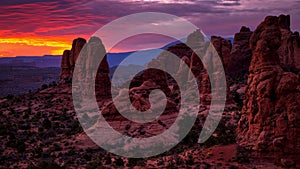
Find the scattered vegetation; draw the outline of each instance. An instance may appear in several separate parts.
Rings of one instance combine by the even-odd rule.
[[[241,147],[237,147],[237,150],[235,158],[238,163],[247,163],[251,162],[249,160],[250,154],[249,150],[247,150]]]

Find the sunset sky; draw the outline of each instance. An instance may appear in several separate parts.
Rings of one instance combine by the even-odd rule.
[[[281,1],[277,0],[200,0],[196,1],[182,0],[125,0],[121,1],[109,0],[11,0],[0,0],[0,57],[23,56],[40,56],[46,54],[60,55],[64,49],[70,49],[72,40],[78,37],[82,37],[87,39],[102,26],[117,18],[138,12],[163,12],[183,17],[199,27],[207,36],[216,35],[220,35],[226,37],[233,37],[234,33],[238,32],[241,26],[245,25],[253,29],[268,15],[291,14],[291,26],[293,31],[300,31],[300,1],[292,0]],[[122,51],[133,50],[142,42],[151,44],[154,46],[164,46],[165,41],[159,41],[156,36],[149,36],[146,38],[133,38],[128,45],[120,45],[114,52]]]

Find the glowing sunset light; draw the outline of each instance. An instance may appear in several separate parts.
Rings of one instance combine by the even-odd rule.
[[[30,36],[26,37],[14,37],[0,38],[0,56],[5,57],[20,56],[18,55],[25,56],[30,56],[35,55],[40,56],[46,54],[57,55],[61,55],[65,49],[70,49],[72,42],[72,40],[76,37],[39,37]]]

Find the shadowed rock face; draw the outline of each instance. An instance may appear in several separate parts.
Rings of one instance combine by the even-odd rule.
[[[249,71],[248,86],[246,90],[242,116],[238,125],[238,135],[237,140],[239,144],[256,150],[265,151],[278,151],[285,154],[295,154],[300,152],[300,146],[299,133],[300,125],[299,121],[300,117],[300,87],[299,70],[297,73],[297,66],[296,57],[300,54],[292,51],[298,50],[294,40],[298,38],[291,35],[296,35],[290,31],[289,24],[289,16],[282,15],[278,17],[274,16],[268,16],[256,29],[252,35],[250,41],[250,46],[253,54]],[[290,64],[290,59],[294,59],[294,64]],[[293,69],[293,72],[287,70]]]
[[[228,72],[229,67],[231,60],[230,51],[231,53],[232,46],[230,41],[223,38],[222,37],[212,36],[211,38],[211,42],[215,48],[219,55],[219,56],[222,60],[222,61],[224,68],[225,72]]]
[[[70,50],[66,50],[63,52],[61,64],[61,70],[62,68],[60,75],[60,83],[64,83],[68,81],[70,81],[72,73],[71,72],[71,68],[69,60],[71,50],[70,52]]]
[[[81,50],[86,43],[86,40],[82,38],[76,38],[78,39],[74,39],[72,45],[72,47],[69,59],[70,60],[70,64],[71,66],[75,66],[76,61],[79,55]]]
[[[252,36],[252,30],[251,32],[249,28],[243,26],[240,30],[240,32],[235,34],[234,38],[234,42],[230,55],[230,62],[228,68],[228,72],[227,72],[230,77],[234,79],[236,75],[243,74],[248,74],[248,70],[250,65],[252,54],[249,43],[250,39],[251,34]]]
[[[278,22],[280,29],[281,35],[281,45],[278,51],[278,53],[280,60],[280,64],[282,68],[288,71],[292,71],[296,72],[300,70],[300,53],[299,55],[300,49],[300,42],[299,33],[297,32],[291,32],[290,29],[290,16],[288,15],[286,16],[282,15],[278,17]]]
[[[60,83],[70,83],[71,81],[74,68],[76,61],[82,49],[86,42],[86,40],[82,38],[78,38],[73,40],[72,46],[71,50],[65,50],[62,57],[61,67],[62,69],[60,76]]]

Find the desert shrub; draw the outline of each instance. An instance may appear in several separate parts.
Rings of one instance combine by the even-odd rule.
[[[16,114],[16,111],[12,108],[11,107],[9,114],[11,115]]]
[[[237,103],[237,106],[238,110],[242,110],[244,97],[244,94],[242,94],[242,95],[236,92],[237,91],[232,91],[231,94],[233,96],[233,100]]]
[[[194,124],[194,125],[187,135],[188,136],[185,136],[183,140],[182,139],[181,144],[188,145],[194,145],[192,144],[197,143],[200,131],[201,131],[200,126],[196,124],[200,124],[199,119],[197,118]],[[185,126],[183,122],[184,122],[182,119],[182,121],[179,121],[179,127],[180,125],[179,134],[184,133],[182,132],[187,129],[184,129]],[[187,116],[182,117],[186,120],[186,119],[191,120],[192,120],[192,117],[188,116]]]
[[[247,163],[251,162],[249,160],[250,152],[247,150],[241,147],[237,147],[237,149],[236,153],[235,158],[238,163]]]
[[[19,125],[19,129],[24,130],[29,130],[31,128],[30,124],[21,124],[23,125]]]
[[[52,151],[60,151],[64,149],[59,145],[55,143],[54,145],[53,143],[53,147]]]
[[[64,169],[67,167],[61,166],[54,161],[52,160],[50,161],[43,161],[38,164],[37,168],[42,169]]]
[[[40,133],[44,131],[44,128],[42,127],[38,127],[38,132],[40,132]]]
[[[0,135],[7,135],[8,131],[8,130],[7,126],[6,126],[1,123],[0,124]]]
[[[144,159],[139,159],[137,162],[137,166],[145,166],[146,164],[146,160]]]
[[[23,117],[23,119],[28,119],[29,117],[29,113],[28,112],[24,112]]]
[[[50,151],[43,151],[41,156],[43,157],[41,158],[49,158],[51,155]]]
[[[91,161],[92,157],[90,153],[84,153],[82,157],[87,161]]]
[[[89,169],[103,169],[106,167],[103,167],[102,163],[102,159],[98,157],[99,158],[97,158],[91,162],[87,164],[86,168]]]
[[[33,153],[35,157],[41,157],[43,152],[43,149],[40,147],[35,147],[32,152]]]
[[[71,156],[76,154],[76,152],[74,148],[73,148],[69,150],[68,155],[70,155]]]
[[[26,148],[26,144],[22,141],[20,141],[17,143],[17,147],[16,148],[19,153],[21,153],[25,152]]]
[[[64,133],[66,136],[70,136],[75,134],[83,132],[83,130],[79,122],[77,121],[70,121],[68,126],[70,129],[65,131]]]
[[[188,158],[186,162],[187,165],[193,165],[194,163],[194,159],[192,155],[188,155]]]
[[[57,83],[54,81],[52,81],[49,85],[49,87],[52,87],[57,86]]]
[[[41,90],[47,89],[48,87],[48,85],[47,84],[43,84],[41,87]]]
[[[128,162],[126,166],[128,167],[141,166],[145,166],[145,159],[132,158],[128,158]]]
[[[178,169],[178,168],[173,162],[169,162],[167,166],[166,165],[166,169]]]
[[[115,165],[118,166],[124,166],[124,162],[122,158],[117,158],[114,162]]]
[[[19,153],[21,153],[25,152],[26,148],[25,142],[23,140],[19,140],[13,136],[12,137],[10,134],[9,139],[6,144],[7,147],[15,148]]]
[[[6,96],[6,99],[10,100],[14,98],[14,95],[10,94]]]
[[[134,158],[128,158],[128,161],[126,166],[128,167],[132,167],[137,165],[137,163],[138,159]]]
[[[216,135],[217,133],[217,137],[212,136],[202,145],[205,147],[211,147],[211,146],[220,144],[222,145],[226,145],[230,144],[235,143],[235,137],[236,139],[235,130],[236,130],[234,126],[226,126],[225,121],[222,119],[219,124],[215,132]]]
[[[48,129],[52,127],[52,122],[47,118],[45,118],[42,123],[43,127],[46,129]]]
[[[111,156],[109,154],[105,156],[104,160],[106,165],[111,164],[112,163],[111,158]]]
[[[15,96],[15,98],[14,96],[12,100],[15,104],[17,102],[21,102],[22,101],[22,97],[21,99],[22,96]]]

